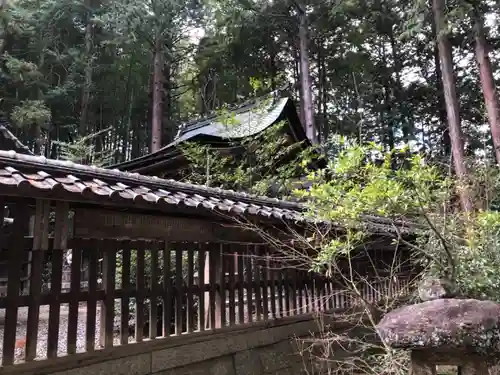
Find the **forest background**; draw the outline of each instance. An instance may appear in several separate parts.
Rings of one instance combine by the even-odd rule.
[[[494,85],[500,76],[498,4],[492,1],[436,0],[429,2],[418,0],[199,0],[2,0],[0,12],[0,117],[10,123],[14,131],[35,153],[57,158],[62,157],[60,143],[85,143],[85,163],[116,163],[149,153],[170,142],[184,121],[207,114],[224,105],[233,105],[288,84],[288,93],[295,99],[308,134],[328,152],[334,152],[340,135],[359,142],[374,141],[390,149],[404,143],[432,158],[449,162],[454,138],[463,145],[464,155],[487,158],[494,156],[493,135],[500,137],[497,93]]]

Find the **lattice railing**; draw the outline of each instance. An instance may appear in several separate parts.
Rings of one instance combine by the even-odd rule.
[[[296,267],[292,261],[263,245],[132,240],[65,238],[57,219],[58,212],[56,207],[56,221],[50,236],[25,237],[22,226],[15,227],[0,245],[3,257],[7,262],[6,295],[0,297],[0,332],[2,367],[20,362],[55,358],[62,355],[71,355],[156,339],[168,340],[170,336],[193,335],[203,331],[232,327],[263,321],[352,307],[360,302],[337,280],[329,279]],[[363,284],[361,297],[369,301],[400,293],[407,287],[405,278],[379,277]],[[21,221],[22,210],[18,211],[17,223]],[[21,274],[29,275],[27,281],[22,281]],[[63,289],[63,278],[68,284]]]

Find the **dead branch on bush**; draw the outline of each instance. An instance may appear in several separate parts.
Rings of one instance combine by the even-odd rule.
[[[407,302],[418,275],[410,274],[406,279],[402,277],[402,270],[412,268],[407,266],[411,259],[401,259],[397,256],[400,245],[405,246],[422,254],[421,249],[406,240],[399,229],[398,223],[393,221],[391,226],[397,228],[386,236],[395,240],[392,258],[382,269],[366,249],[370,243],[359,244],[359,248],[371,269],[364,269],[364,273],[356,270],[357,255],[353,253],[340,259],[333,259],[328,264],[329,269],[324,271],[336,282],[336,289],[321,298],[332,299],[339,298],[340,294],[349,301],[349,306],[342,311],[328,312],[316,315],[318,330],[308,337],[296,338],[297,346],[302,358],[305,371],[309,374],[337,374],[396,375],[407,373],[407,357],[392,350],[381,341],[376,332],[376,325],[385,313]],[[322,225],[310,225],[300,233],[291,227],[264,229],[251,222],[233,218],[243,230],[251,231],[276,250],[274,258],[281,267],[310,270],[317,252],[339,233],[339,229]],[[335,330],[335,323],[348,322],[349,330]]]

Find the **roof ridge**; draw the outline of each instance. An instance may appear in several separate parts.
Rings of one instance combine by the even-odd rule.
[[[207,115],[200,117],[196,119],[192,119],[180,124],[176,137],[177,138],[186,130],[190,127],[198,123],[209,121],[217,118],[218,114],[217,112],[223,109],[226,109],[233,112],[236,111],[241,111],[247,107],[252,107],[256,105],[260,101],[270,98],[274,99],[276,102],[277,94],[281,93],[279,89],[268,93],[264,95],[258,97],[254,97],[250,98],[243,102],[231,105],[224,104],[215,109],[210,111]]]
[[[50,159],[43,156],[27,155],[11,151],[0,150],[0,162],[9,162],[12,164],[21,164],[31,166],[44,165],[42,166],[72,173],[80,173],[90,175],[95,178],[121,178],[123,183],[132,182],[153,185],[166,188],[173,188],[185,193],[194,194],[216,196],[229,200],[236,199],[244,203],[251,204],[260,204],[264,206],[287,208],[303,211],[305,207],[301,204],[264,196],[259,196],[238,191],[209,187],[171,180],[164,179],[154,176],[147,176],[136,173],[127,172],[116,169],[107,169],[100,167],[79,164],[69,161]]]

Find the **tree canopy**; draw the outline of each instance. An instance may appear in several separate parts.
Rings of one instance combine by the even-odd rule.
[[[335,149],[335,138],[341,135],[361,142],[374,141],[390,149],[404,141],[436,158],[448,161],[451,148],[437,37],[445,32],[452,49],[452,62],[466,154],[493,156],[493,142],[486,126],[491,119],[482,95],[479,65],[474,56],[477,36],[485,40],[492,76],[499,77],[498,54],[498,4],[487,1],[448,1],[445,10],[446,29],[437,32],[430,3],[404,0],[313,0],[301,1],[235,0],[194,0],[186,3],[175,0],[150,0],[129,2],[124,0],[9,0],[0,9],[0,112],[16,127],[14,132],[37,152],[54,157],[61,157],[59,144],[98,133],[91,141],[97,153],[110,151],[113,163],[150,153],[155,138],[156,148],[171,141],[183,121],[270,91],[289,82],[291,94],[300,105],[302,120],[305,115],[302,89],[301,38],[305,38],[314,118],[321,146],[328,151]],[[306,33],[301,37],[301,14],[307,17]]]

